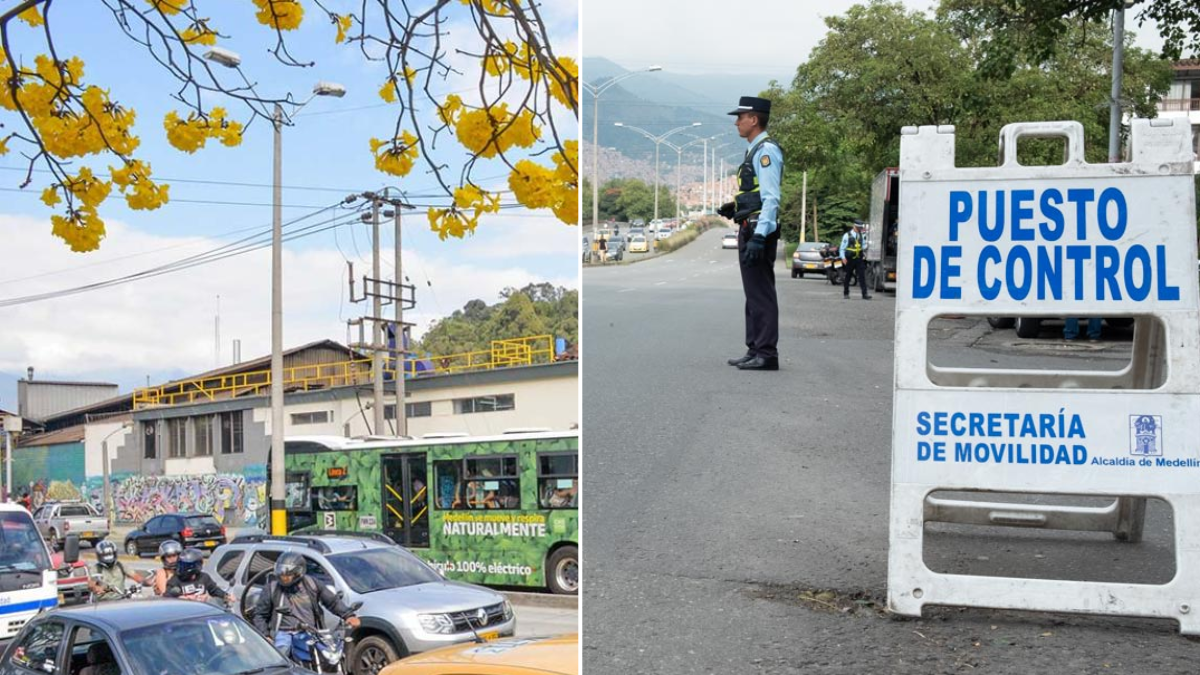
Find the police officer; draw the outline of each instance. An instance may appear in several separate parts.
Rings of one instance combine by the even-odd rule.
[[[741,277],[745,296],[745,331],[746,355],[727,361],[741,370],[778,370],[778,306],[773,268],[779,237],[777,221],[781,188],[783,157],[781,148],[767,133],[771,101],[755,97],[741,97],[737,108],[728,114],[737,116],[735,122],[739,135],[751,143],[738,170],[738,191],[734,202],[724,204],[718,211],[721,216],[733,219],[739,228],[738,239]]]
[[[849,299],[849,288],[851,273],[856,276],[864,301],[872,298],[868,291],[868,285],[866,277],[865,246],[862,236],[863,221],[856,219],[853,224],[853,228],[845,233],[840,244],[839,254],[844,264],[843,289],[843,299]]]

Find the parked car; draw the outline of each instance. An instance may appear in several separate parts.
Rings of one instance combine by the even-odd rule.
[[[629,252],[639,252],[643,253],[648,252],[649,246],[646,237],[642,235],[631,235],[629,243]]]
[[[738,236],[737,232],[727,232],[722,239],[722,249],[738,249]]]
[[[475,639],[477,634],[485,640],[513,635],[517,623],[511,606],[502,594],[480,586],[446,580],[435,569],[383,535],[311,532],[287,536],[253,535],[240,536],[216,551],[206,563],[206,571],[225,582],[237,598],[236,609],[244,614],[253,607],[277,558],[285,551],[296,551],[306,558],[308,575],[340,592],[347,604],[364,603],[356,613],[363,624],[352,632],[354,649],[348,663],[354,675],[375,675],[386,665],[408,655]]]
[[[27,623],[0,656],[0,673],[54,673],[64,675],[99,673],[204,673],[208,675],[233,675],[245,673],[284,673],[300,675],[310,672],[290,664],[269,642],[242,619],[205,603],[171,599],[159,599],[151,601],[121,601],[54,610],[39,615]]]
[[[1015,328],[1017,336],[1023,338],[1035,338],[1039,336],[1043,324],[1049,322],[1061,323],[1061,319],[1038,317],[990,317],[986,320],[992,328],[999,329]],[[1113,328],[1130,328],[1134,323],[1134,319],[1130,317],[1104,318],[1104,323]],[[1057,335],[1061,337],[1061,330]]]
[[[168,539],[177,541],[185,548],[192,547],[202,550],[212,550],[226,543],[226,528],[211,515],[198,513],[178,513],[154,516],[140,528],[132,531],[125,537],[123,549],[130,556],[156,555],[160,544]]]
[[[99,514],[95,508],[86,502],[72,501],[70,502],[48,502],[37,508],[33,514],[34,522],[52,552],[60,549],[65,536],[70,533],[77,534],[81,541],[86,541],[93,546],[108,536],[109,530],[107,519]]]
[[[823,242],[801,242],[792,255],[792,278],[803,278],[806,271],[825,275],[824,257],[821,250],[828,245]]]
[[[60,604],[74,604],[84,602],[90,599],[90,592],[88,588],[88,581],[90,574],[87,563],[82,560],[77,560],[69,565],[65,563],[63,552],[56,552],[51,555],[52,566],[56,571]]]
[[[471,644],[447,647],[402,660],[384,669],[381,675],[456,675],[467,672],[477,675],[577,675],[579,671],[579,648],[578,633],[554,637],[518,638],[501,640],[485,644]]]

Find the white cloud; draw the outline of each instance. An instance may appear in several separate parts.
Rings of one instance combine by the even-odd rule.
[[[90,378],[90,374],[126,370],[153,374],[204,371],[214,366],[214,322],[219,294],[222,362],[229,363],[231,340],[241,339],[243,359],[267,354],[270,347],[270,253],[265,249],[196,268],[84,294],[0,308],[0,371],[21,372],[30,365],[57,378]],[[50,233],[47,220],[0,214],[0,241],[5,241],[0,282],[0,300],[61,289],[142,270],[227,243],[217,239],[158,236],[111,221],[101,251],[84,256],[72,253]],[[540,223],[514,223],[514,244],[465,242],[428,251],[405,250],[404,271],[417,285],[418,308],[404,315],[423,332],[431,322],[477,297],[493,303],[503,288],[545,281],[577,289],[578,277],[547,279],[522,264],[531,251],[517,240],[538,241],[536,232],[547,227]],[[284,250],[284,343],[288,347],[319,339],[346,340],[345,320],[369,312],[368,307],[346,303],[346,263],[338,250],[318,248],[297,251],[294,246]],[[575,256],[575,228],[561,227],[572,234],[566,250],[548,243],[545,253]],[[503,257],[506,262],[484,266],[477,259]],[[365,270],[360,264],[355,271],[359,278]]]

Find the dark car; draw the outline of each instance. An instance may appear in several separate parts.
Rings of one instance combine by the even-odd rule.
[[[61,674],[124,673],[203,673],[215,675],[309,673],[292,665],[263,637],[241,618],[202,602],[168,599],[149,601],[120,601],[53,610],[33,618],[10,643],[0,659],[0,673],[57,673]]]
[[[132,556],[156,555],[160,544],[168,540],[175,540],[185,548],[192,547],[204,550],[212,550],[226,543],[226,532],[224,526],[211,515],[198,513],[178,513],[155,516],[140,528],[129,533],[124,540],[124,551]]]
[[[797,247],[792,256],[792,278],[803,278],[806,271],[825,276],[824,258],[821,251],[827,245],[822,242],[802,242]]]

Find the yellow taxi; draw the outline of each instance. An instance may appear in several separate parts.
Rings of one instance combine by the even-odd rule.
[[[579,675],[579,657],[578,633],[546,638],[507,638],[490,642],[461,644],[426,652],[400,660],[381,670],[379,675]]]
[[[646,236],[636,234],[630,237],[628,245],[628,251],[632,253],[635,252],[648,252],[648,244]]]

